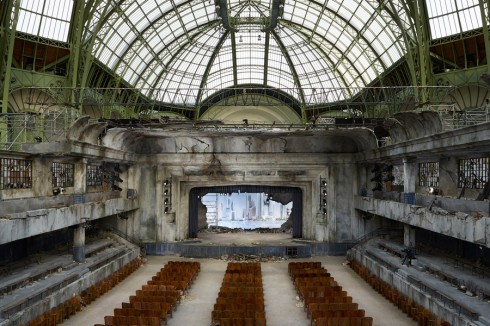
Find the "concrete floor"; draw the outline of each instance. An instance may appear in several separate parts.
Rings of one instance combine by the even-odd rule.
[[[77,314],[62,324],[68,326],[92,325],[103,322],[104,316],[113,314],[113,309],[121,306],[121,302],[128,302],[131,295],[151,278],[168,260],[192,260],[201,262],[201,271],[192,287],[168,322],[168,326],[210,326],[211,313],[226,269],[227,261],[212,259],[189,259],[173,256],[150,256],[145,263],[134,273],[114,288]],[[383,326],[411,326],[417,324],[375,291],[347,266],[344,267],[345,257],[320,256],[309,259],[314,261],[321,261],[323,266],[330,272],[335,279],[360,307],[366,311],[366,316],[374,317],[374,325]],[[262,271],[267,322],[267,326],[308,326],[309,322],[300,302],[296,300],[296,293],[287,272],[287,265],[289,261],[297,261],[292,259],[288,261],[262,263]]]

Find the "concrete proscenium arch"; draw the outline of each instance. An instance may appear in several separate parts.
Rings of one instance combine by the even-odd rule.
[[[302,238],[302,231],[303,191],[298,187],[278,186],[256,185],[223,185],[221,186],[197,187],[190,189],[189,200],[189,238],[196,238],[198,230],[198,202],[200,201],[200,197],[209,193],[234,193],[238,192],[245,193],[291,193],[292,195],[293,207],[291,212],[291,216],[293,228],[292,234],[293,238]]]

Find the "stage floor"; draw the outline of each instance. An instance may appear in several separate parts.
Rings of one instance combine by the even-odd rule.
[[[228,232],[224,233],[204,232],[199,232],[198,236],[195,240],[207,245],[232,246],[287,246],[292,244],[298,239],[293,239],[291,233],[262,233],[251,231],[245,231],[241,232]]]

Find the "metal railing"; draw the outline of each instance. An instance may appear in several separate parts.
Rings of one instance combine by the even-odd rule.
[[[0,150],[20,150],[20,144],[26,143],[47,142],[54,141],[66,135],[69,128],[78,116],[74,111],[66,109],[42,113],[24,112],[20,113],[6,113],[0,114]]]
[[[438,112],[443,122],[443,128],[446,130],[452,130],[478,124],[483,123],[490,121],[489,111],[485,108],[469,108],[462,110],[456,107],[456,105],[451,103],[446,104],[442,103],[443,104],[431,104],[424,107],[424,110],[434,111]]]

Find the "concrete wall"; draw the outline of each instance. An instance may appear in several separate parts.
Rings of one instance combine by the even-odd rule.
[[[138,199],[126,199],[118,198],[109,200],[102,202],[93,202],[68,206],[59,208],[48,208],[9,214],[0,220],[0,244],[6,243],[40,234],[68,227],[74,225],[81,224],[81,217],[89,217],[91,221],[108,216],[117,214],[117,212],[134,210],[138,208]]]
[[[341,154],[336,155],[310,154],[242,154],[238,153],[220,154],[192,154],[191,153],[154,155],[151,163],[143,161],[133,173],[138,192],[139,206],[133,226],[129,226],[129,236],[137,238],[144,242],[158,242],[179,241],[187,239],[189,224],[189,193],[192,188],[209,186],[251,184],[274,186],[288,186],[301,188],[303,192],[302,233],[304,239],[332,242],[353,242],[364,229],[354,209],[353,202],[349,199],[357,188],[356,175],[356,165],[350,163],[354,157]],[[319,214],[320,208],[320,177],[327,177],[327,167],[334,166],[328,174],[329,188],[329,221],[325,220],[323,214]],[[167,214],[163,212],[163,181],[171,179],[171,212]]]
[[[369,211],[381,216],[407,224],[456,238],[462,240],[487,246],[490,246],[490,218],[483,216],[473,217],[465,213],[458,213],[450,214],[446,211],[413,205],[372,198],[371,197],[355,196],[355,208],[366,212]]]

